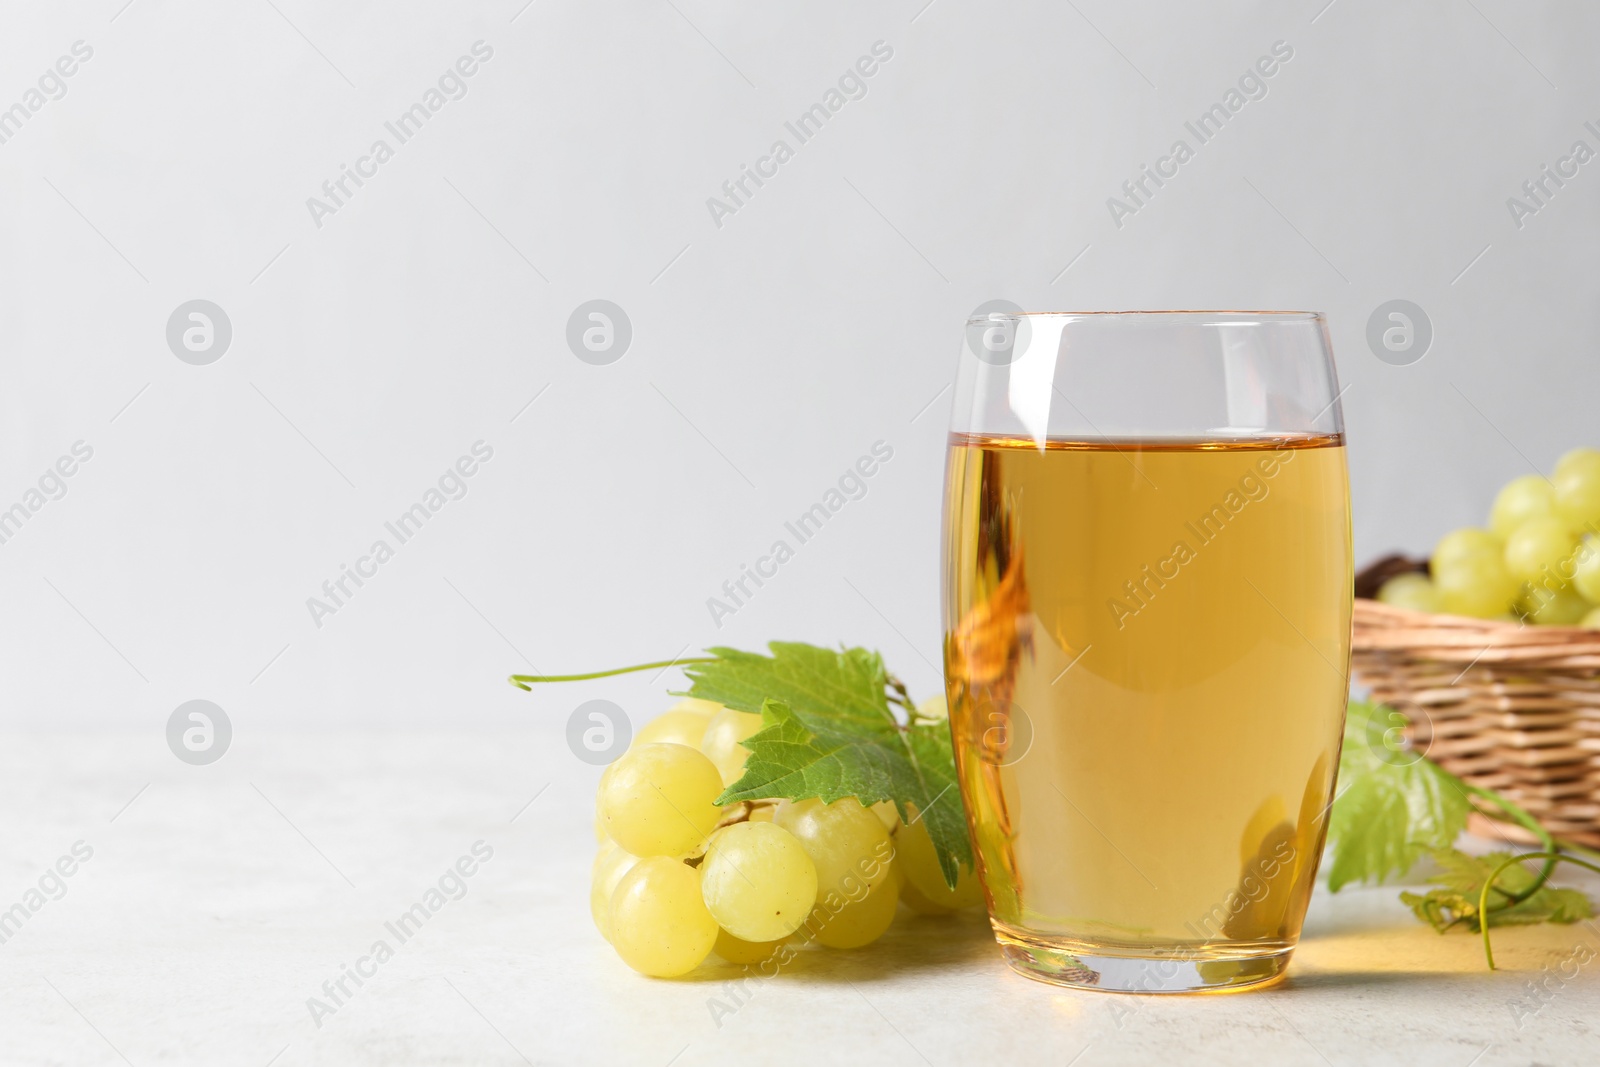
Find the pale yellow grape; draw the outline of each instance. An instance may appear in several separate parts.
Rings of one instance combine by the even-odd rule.
[[[948,719],[948,708],[946,698],[942,693],[917,702],[916,706],[918,714],[923,718],[936,719]]]
[[[817,872],[800,843],[787,831],[773,823],[742,822],[725,827],[713,834],[700,869],[703,902],[720,927],[742,940],[753,942],[779,940],[794,932],[802,924],[817,899]]]
[[[772,822],[777,805],[761,805],[752,807],[746,819],[751,822]]]
[[[750,751],[740,743],[761,729],[761,715],[724,708],[712,716],[704,730],[699,748],[716,765],[725,785],[731,785],[741,777]]]
[[[1522,584],[1510,572],[1505,562],[1498,555],[1480,554],[1459,556],[1444,567],[1434,566],[1432,586],[1442,610],[1453,614],[1486,617],[1505,612],[1516,598]]]
[[[702,715],[708,719],[719,711],[723,709],[723,705],[717,702],[698,698],[686,697],[675,703],[668,711],[686,711]]]
[[[698,872],[675,859],[658,856],[641,859],[620,879],[610,904],[611,942],[625,963],[635,970],[654,977],[675,977],[693,970],[711,953],[719,928],[702,901]]]
[[[948,915],[952,910],[951,908],[934,902],[923,895],[908,877],[901,880],[899,899],[917,914],[932,916]]]
[[[983,902],[982,889],[975,872],[967,867],[960,871],[956,888],[952,890],[946,885],[934,846],[924,824],[920,820],[914,824],[904,827],[896,833],[897,858],[905,878],[914,885],[921,896],[934,904],[956,910]]]
[[[1515,578],[1524,581],[1560,584],[1563,579],[1558,572],[1559,566],[1572,555],[1578,544],[1578,538],[1562,519],[1554,516],[1545,516],[1530,519],[1518,527],[1507,539],[1505,554],[1506,567]]]
[[[876,886],[888,878],[894,850],[887,831],[878,817],[854,798],[844,798],[830,805],[814,798],[798,802],[786,801],[779,805],[773,821],[797,837],[814,864],[817,872],[819,898],[833,892],[845,897],[858,897],[864,887]]]
[[[1446,567],[1463,558],[1485,554],[1499,556],[1503,555],[1504,541],[1489,531],[1471,527],[1453,530],[1438,541],[1432,553],[1431,566],[1436,570],[1441,567]]]
[[[745,965],[756,964],[764,961],[775,954],[784,941],[780,939],[766,942],[751,942],[740,939],[720,928],[712,952],[730,963]]]
[[[1580,447],[1569,451],[1561,456],[1555,464],[1551,477],[1553,481],[1568,472],[1580,466],[1589,465],[1600,466],[1600,450],[1586,447]]]
[[[608,767],[599,784],[599,805],[608,836],[624,849],[637,856],[683,856],[699,848],[721,817],[721,809],[713,803],[722,790],[722,781],[713,763],[697,750],[676,744],[652,743],[632,748]]]
[[[633,746],[655,743],[670,743],[682,745],[698,750],[708,722],[708,717],[695,711],[685,710],[669,710],[644,725],[634,737]]]
[[[1497,496],[1491,510],[1490,529],[1501,538],[1508,539],[1515,530],[1530,519],[1554,514],[1554,486],[1540,475],[1523,475],[1506,484]]]
[[[871,806],[871,811],[880,819],[886,830],[892,833],[899,823],[899,817],[897,809],[893,801],[881,801]]]
[[[592,916],[598,930],[607,940],[611,940],[610,906],[617,884],[640,860],[609,841],[597,855],[592,871],[590,904]]]
[[[1379,590],[1377,598],[1380,602],[1407,609],[1424,612],[1438,612],[1442,610],[1442,601],[1432,581],[1425,575],[1407,572],[1388,579]]]
[[[1585,539],[1575,555],[1575,569],[1573,584],[1577,591],[1591,602],[1600,603],[1600,541],[1593,539]]]
[[[1593,605],[1570,587],[1564,587],[1554,591],[1538,590],[1531,594],[1526,602],[1528,622],[1538,625],[1576,626],[1593,609]]]
[[[1600,524],[1600,454],[1586,454],[1572,458],[1561,472],[1553,476],[1556,513],[1572,527],[1593,529]]]
[[[1592,609],[1577,625],[1587,628],[1593,628],[1600,629],[1600,607]]]
[[[806,926],[817,942],[827,947],[839,949],[859,948],[875,941],[888,929],[895,915],[899,897],[899,878],[892,875],[855,900],[840,897],[820,899]]]

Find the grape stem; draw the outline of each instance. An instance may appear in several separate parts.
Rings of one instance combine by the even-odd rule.
[[[911,699],[907,688],[901,680],[892,674],[885,673],[885,679],[890,691],[886,696],[889,702],[899,705],[907,710],[909,716],[914,720],[917,716],[915,704]]]
[[[727,813],[720,819],[715,828],[718,829],[738,823],[748,821],[755,811],[760,808],[777,806],[775,801],[739,801],[737,805],[737,809]]]
[[[1543,848],[1542,852],[1525,854],[1517,859],[1529,859],[1540,855],[1546,860],[1535,880],[1523,891],[1515,894],[1496,889],[1507,899],[1497,904],[1495,910],[1503,910],[1526,901],[1544,887],[1561,856],[1561,847],[1550,833],[1529,813],[1518,805],[1494,792],[1465,782],[1457,778],[1456,782],[1466,792],[1500,808],[1515,822],[1536,836]]]
[[[885,695],[889,702],[900,706],[906,710],[910,724],[914,725],[920,722],[933,722],[940,721],[935,717],[931,717],[920,712],[912,699],[906,686],[898,677],[891,674],[886,674],[886,682],[891,692]]]
[[[1490,911],[1487,906],[1488,895],[1495,882],[1504,871],[1517,863],[1530,859],[1541,858],[1546,861],[1546,872],[1558,862],[1572,863],[1596,873],[1600,873],[1600,866],[1554,850],[1543,852],[1526,854],[1512,857],[1499,864],[1491,874],[1480,891],[1478,912],[1486,959],[1490,970],[1496,969],[1492,949],[1490,934]],[[1493,910],[1502,910],[1506,905],[1502,905]],[[1527,898],[1525,893],[1520,899]],[[1495,890],[1502,893],[1506,891]]]
[[[595,679],[654,669],[661,669],[684,664],[712,663],[717,661],[717,657],[689,657],[654,662],[587,673],[563,675],[510,675],[508,681],[521,690],[531,691],[531,684],[579,681]]]
[[[1567,840],[1556,838],[1557,842],[1560,849],[1565,852],[1577,853],[1600,862],[1600,852]]]

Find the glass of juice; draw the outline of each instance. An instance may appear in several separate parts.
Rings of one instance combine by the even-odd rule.
[[[1328,823],[1347,697],[1352,597],[1352,546],[1340,395],[1324,317],[1308,312],[1027,313],[1001,310],[968,321],[948,452],[943,554],[944,662],[957,769],[993,928],[1009,965],[1028,976],[1059,984],[1126,992],[1199,992],[1255,987],[1281,978],[1300,933]]]

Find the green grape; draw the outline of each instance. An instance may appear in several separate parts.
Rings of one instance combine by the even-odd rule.
[[[699,747],[717,767],[725,785],[731,785],[741,777],[750,751],[740,743],[761,729],[761,715],[725,708],[712,716],[704,730]]]
[[[1431,566],[1434,570],[1449,566],[1463,558],[1486,554],[1500,556],[1504,549],[1503,541],[1487,530],[1468,527],[1452,531],[1439,540],[1432,553]]]
[[[1600,629],[1600,606],[1593,609],[1582,618],[1577,625],[1587,628],[1593,628]]]
[[[761,963],[775,954],[784,943],[783,939],[764,942],[751,942],[740,939],[720,928],[712,952],[730,963],[745,965]]]
[[[1431,580],[1425,575],[1407,572],[1388,579],[1379,590],[1377,599],[1381,602],[1394,606],[1422,612],[1437,612],[1443,610],[1441,599]]]
[[[642,726],[633,739],[632,746],[656,743],[670,743],[686,746],[698,750],[710,718],[696,711],[675,709],[664,713]]]
[[[744,941],[761,942],[783,939],[801,926],[817,899],[817,872],[804,848],[788,831],[773,823],[741,822],[725,827],[713,834],[700,870],[704,904],[722,929]]]
[[[1547,584],[1560,584],[1572,574],[1561,575],[1557,569],[1572,555],[1578,544],[1577,537],[1563,520],[1550,514],[1527,520],[1513,531],[1506,541],[1505,564],[1512,576],[1519,580]]]
[[[912,911],[918,914],[930,916],[949,915],[952,909],[929,899],[921,893],[908,877],[903,877],[900,888],[899,897]]]
[[[717,702],[700,698],[685,697],[673,705],[668,711],[686,711],[702,715],[708,719],[723,709],[724,705]]]
[[[1452,614],[1485,617],[1505,612],[1513,602],[1520,588],[1520,583],[1510,572],[1501,557],[1487,553],[1455,558],[1447,567],[1435,567],[1432,585],[1441,610]]]
[[[876,941],[889,927],[896,913],[900,878],[893,873],[856,900],[841,898],[819,900],[805,926],[818,943],[830,948],[841,949],[859,948]]]
[[[1572,582],[1579,593],[1592,602],[1600,604],[1600,540],[1586,539],[1580,546],[1574,557],[1575,570]]]
[[[600,849],[593,864],[590,897],[591,913],[597,928],[607,940],[611,940],[610,904],[616,888],[621,879],[639,862],[639,858],[628,853],[608,840]]]
[[[1540,475],[1523,475],[1506,484],[1496,498],[1491,509],[1490,524],[1493,533],[1507,540],[1516,529],[1532,518],[1547,516],[1554,514],[1554,489],[1551,483]]]
[[[599,784],[599,805],[609,838],[635,856],[683,856],[699,848],[721,818],[721,809],[713,803],[724,787],[715,766],[697,750],[676,744],[652,743],[632,748],[607,768]]]
[[[1530,623],[1539,625],[1576,626],[1593,609],[1593,605],[1569,586],[1555,590],[1537,590],[1524,601],[1526,620]]]
[[[664,856],[642,858],[620,879],[610,904],[611,941],[624,962],[636,971],[655,977],[675,977],[693,970],[711,953],[719,928],[703,903],[698,872],[678,861]]]
[[[1561,456],[1556,463],[1551,476],[1552,482],[1564,474],[1578,467],[1586,465],[1593,465],[1600,466],[1600,450],[1585,447],[1581,447],[1569,451]]]
[[[1570,459],[1563,470],[1552,478],[1555,490],[1555,506],[1557,514],[1575,528],[1593,527],[1600,522],[1600,453],[1588,452],[1577,456],[1569,455]]]
[[[897,857],[905,877],[916,889],[921,897],[940,907],[956,909],[972,906],[983,902],[982,889],[975,872],[970,869],[960,870],[957,887],[953,891],[946,885],[934,846],[924,824],[920,820],[897,831]]]
[[[872,888],[889,877],[893,846],[880,819],[855,799],[847,797],[828,805],[814,798],[798,802],[786,801],[780,805],[773,820],[797,838],[814,864],[817,872],[819,898],[825,899],[831,892],[846,900],[860,897],[863,887]]]
[[[871,806],[871,810],[883,824],[886,830],[892,833],[899,824],[900,820],[894,801],[881,801]]]

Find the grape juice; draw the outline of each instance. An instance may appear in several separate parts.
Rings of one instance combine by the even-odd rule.
[[[1001,942],[1109,957],[1176,958],[1286,954],[1298,936],[1325,834],[1347,696],[1352,576],[1345,453],[1338,435],[1156,442],[1045,440],[957,434],[950,443],[944,537],[944,656],[958,771],[994,925]]]

